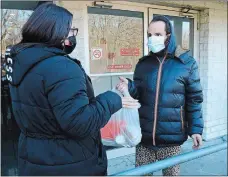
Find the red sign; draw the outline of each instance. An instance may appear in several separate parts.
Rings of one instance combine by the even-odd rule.
[[[123,56],[139,56],[140,54],[140,49],[138,48],[124,48],[120,49],[120,55]]]
[[[132,65],[130,64],[122,64],[120,65],[108,65],[107,68],[110,69],[132,69]]]

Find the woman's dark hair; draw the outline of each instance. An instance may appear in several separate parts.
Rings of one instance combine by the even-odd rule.
[[[172,28],[169,20],[167,17],[160,15],[155,16],[152,20],[151,23],[161,21],[165,23],[165,26],[166,34],[171,34],[172,30],[170,29]]]
[[[61,48],[62,44],[62,41],[67,37],[71,27],[73,15],[67,10],[52,3],[48,2],[38,6],[25,24],[22,29],[22,39],[21,43],[36,43],[47,44],[45,45]]]

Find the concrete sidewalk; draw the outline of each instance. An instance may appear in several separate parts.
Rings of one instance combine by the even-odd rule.
[[[201,176],[227,176],[227,149],[209,155],[207,156],[181,164],[181,176],[196,176],[194,175]],[[135,154],[131,154],[133,155],[124,156],[119,158],[109,160],[108,175],[134,168],[135,162]],[[211,146],[217,144],[224,143],[222,142],[227,142],[227,136],[226,136],[210,141],[204,143],[203,147]],[[182,147],[182,153],[184,153],[192,151],[192,142],[193,141],[189,140]],[[159,171],[154,173],[155,176],[159,176],[163,173]]]

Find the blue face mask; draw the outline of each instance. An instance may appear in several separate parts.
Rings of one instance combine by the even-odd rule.
[[[149,51],[152,51],[153,53],[157,53],[164,49],[165,47],[165,37],[163,36],[153,36],[149,37],[148,41],[148,45]]]

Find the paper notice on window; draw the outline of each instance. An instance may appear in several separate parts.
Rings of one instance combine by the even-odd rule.
[[[182,48],[188,50],[189,50],[190,36],[190,23],[188,22],[182,22]]]
[[[91,51],[92,54],[92,58],[91,56],[92,60],[100,60],[102,57],[102,48],[92,48],[92,53]]]

